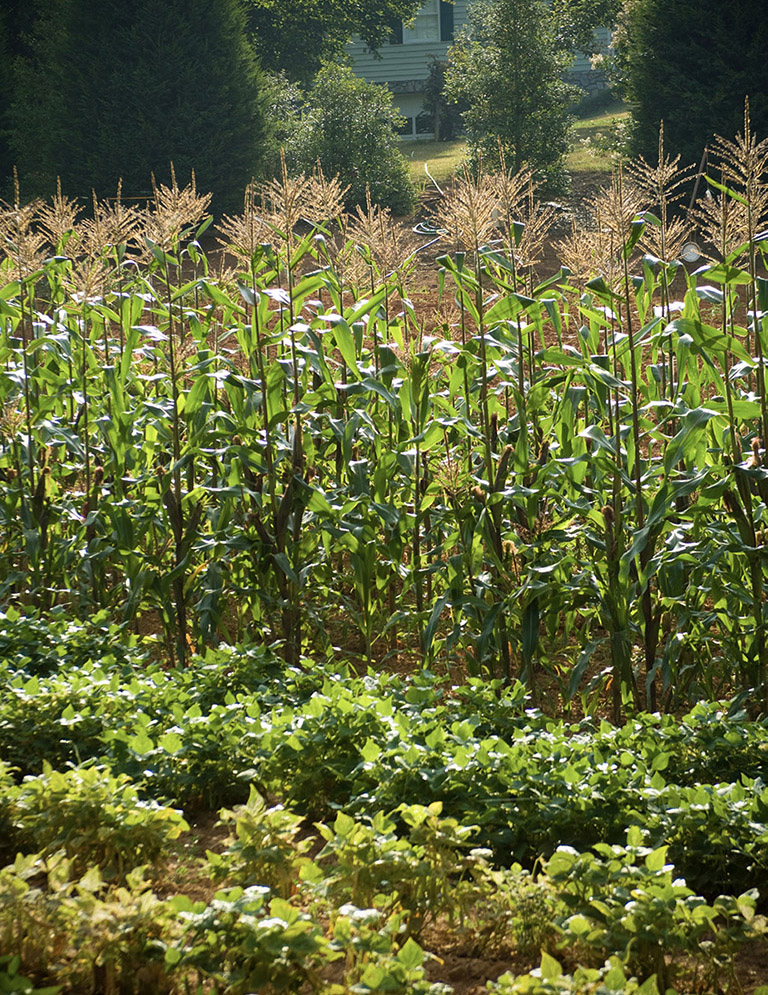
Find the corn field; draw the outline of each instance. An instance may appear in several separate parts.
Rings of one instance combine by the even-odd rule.
[[[396,221],[374,205],[345,216],[339,183],[322,177],[283,177],[245,194],[243,214],[218,222],[219,250],[202,250],[209,199],[191,187],[160,186],[146,209],[95,200],[87,212],[59,192],[51,201],[3,205],[0,277],[0,603],[9,611],[88,618],[101,610],[136,631],[153,619],[167,659],[183,668],[193,647],[248,640],[279,644],[288,664],[335,653],[377,665],[395,656],[526,683],[532,691],[592,710],[606,695],[615,718],[637,710],[674,710],[702,696],[741,694],[754,712],[766,708],[768,425],[764,354],[768,346],[768,281],[763,274],[768,145],[752,137],[748,123],[742,136],[718,143],[705,194],[687,216],[679,204],[688,174],[660,148],[659,166],[639,162],[617,168],[612,184],[587,205],[590,219],[556,244],[562,268],[542,280],[540,262],[555,213],[537,202],[531,174],[460,176],[439,204],[430,241],[441,239],[434,275],[442,300],[438,316],[423,315],[410,298],[416,258]],[[704,253],[696,267],[678,261],[694,231]]]

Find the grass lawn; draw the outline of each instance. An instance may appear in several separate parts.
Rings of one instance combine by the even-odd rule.
[[[629,119],[629,111],[623,102],[616,101],[593,116],[577,119],[574,125],[571,150],[567,158],[567,167],[570,173],[587,172],[611,172],[611,158],[609,153],[600,149],[601,139],[608,138],[612,129]]]
[[[611,128],[629,119],[629,111],[621,101],[616,101],[591,116],[577,119],[574,125],[572,147],[567,159],[567,168],[571,173],[588,172],[611,172],[611,155],[597,147],[601,137],[608,137]],[[400,142],[400,149],[409,163],[411,178],[419,190],[431,182],[425,172],[425,165],[438,184],[451,178],[461,167],[466,157],[466,140],[461,139],[447,142],[425,141]]]
[[[466,155],[466,141],[461,139],[454,141],[409,141],[400,143],[400,149],[409,162],[411,179],[420,189],[431,182],[425,172],[425,164],[438,184],[450,178],[460,169]]]

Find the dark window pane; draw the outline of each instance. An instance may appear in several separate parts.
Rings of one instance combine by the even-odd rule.
[[[454,4],[448,0],[440,0],[440,40],[446,42],[454,41]]]
[[[422,111],[415,119],[415,126],[416,134],[421,135],[434,135],[434,124],[433,115]]]

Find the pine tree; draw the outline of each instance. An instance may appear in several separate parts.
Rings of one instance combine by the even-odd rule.
[[[12,158],[7,131],[9,122],[8,117],[10,106],[11,85],[10,76],[10,53],[7,40],[8,36],[7,16],[4,10],[0,7],[0,196],[2,193],[12,170]]]
[[[41,5],[33,40],[33,52],[17,69],[11,140],[28,192],[49,193],[58,174],[69,194],[86,197],[92,188],[100,195],[113,194],[121,177],[126,195],[149,193],[152,172],[165,181],[172,161],[181,182],[186,182],[194,169],[199,189],[213,192],[215,210],[227,210],[239,201],[246,183],[259,169],[265,130],[261,76],[245,36],[244,16],[237,0],[138,0],[129,6],[116,0],[57,0]]]
[[[681,153],[685,161],[696,164],[716,134],[731,137],[742,129],[745,97],[749,96],[754,133],[768,135],[768,8],[767,0],[656,0],[632,0],[624,5],[618,52],[619,70],[633,111],[635,151],[652,160],[657,148],[660,121],[664,121],[665,146],[669,152]]]
[[[10,142],[11,112],[13,100],[13,73],[12,68],[15,60],[27,52],[26,39],[34,23],[34,4],[26,0],[0,0],[0,196],[12,197],[12,169],[15,161]]]

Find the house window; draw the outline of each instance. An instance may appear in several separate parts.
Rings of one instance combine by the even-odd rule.
[[[419,9],[411,26],[406,28],[401,22],[394,27],[390,44],[403,44],[433,42],[449,42],[453,40],[454,34],[453,14],[454,8],[453,0],[426,0]]]
[[[437,41],[440,41],[440,5],[439,0],[427,0],[420,8],[415,16],[412,27],[404,27],[403,34],[403,44]]]

